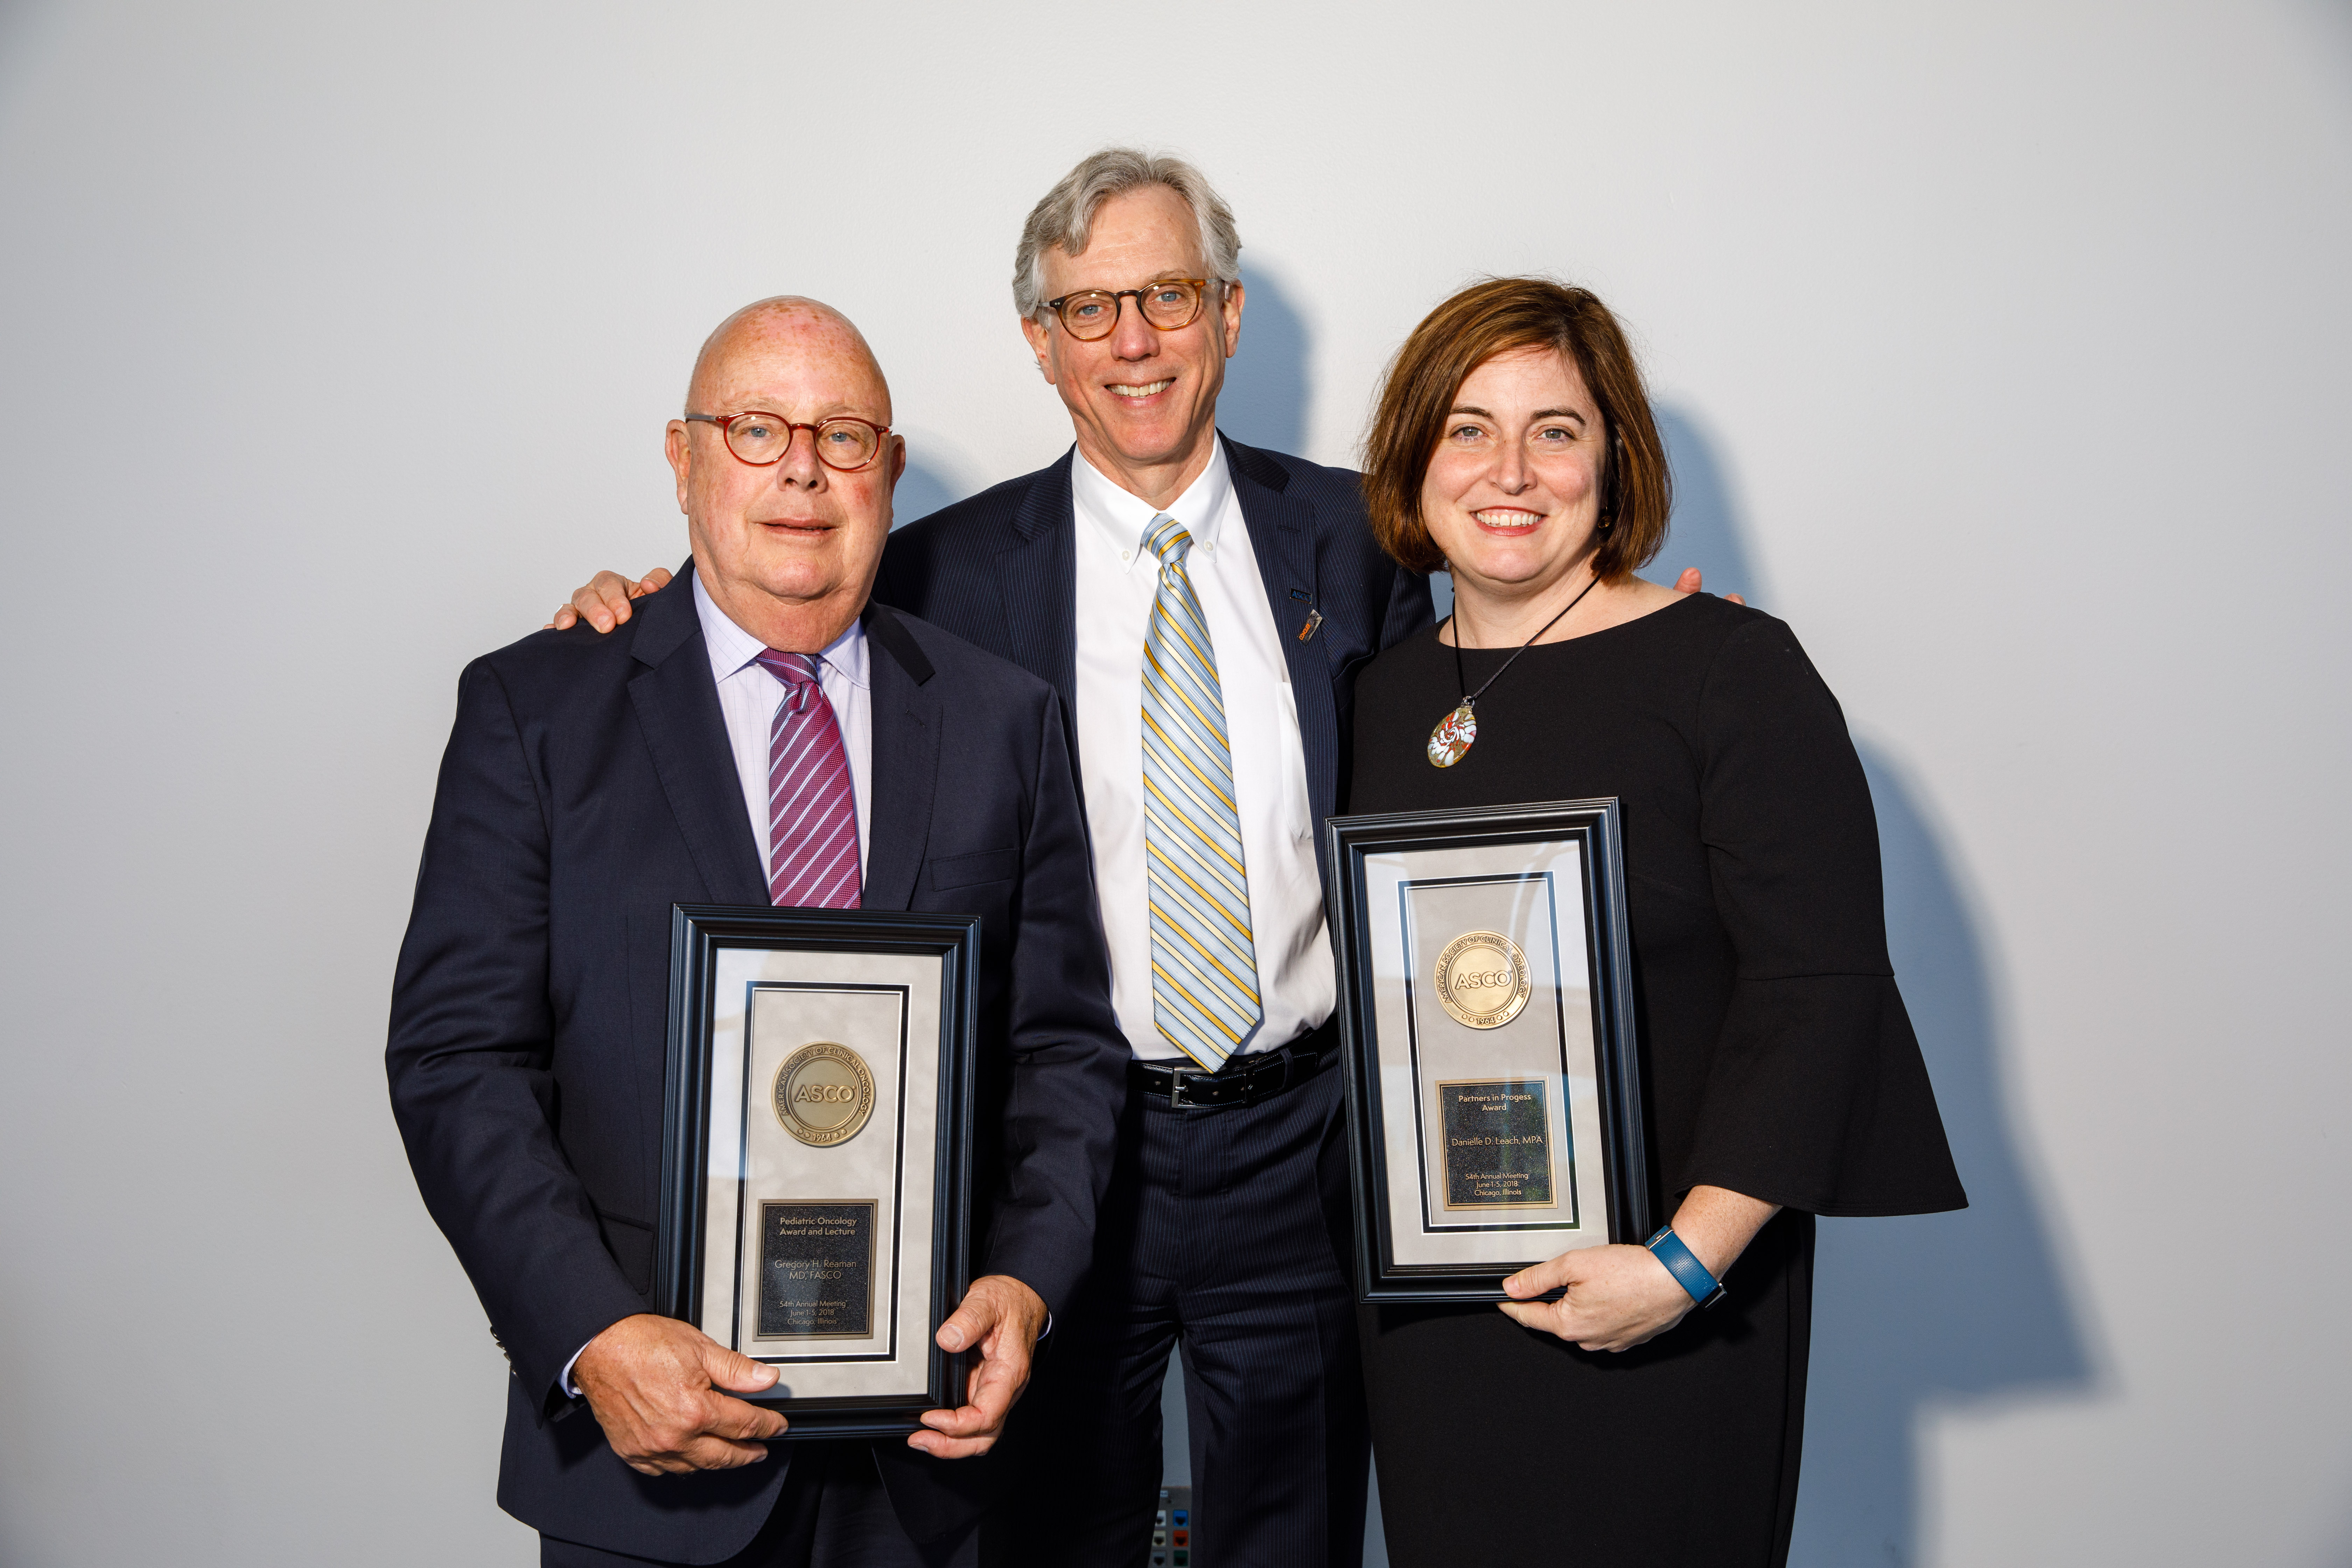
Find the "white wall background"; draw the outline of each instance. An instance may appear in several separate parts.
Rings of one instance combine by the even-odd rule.
[[[1976,1207],[1964,1216],[1825,1226],[1800,1564],[2352,1563],[2352,1359],[2342,1351],[2347,1202],[2346,587],[2352,583],[2352,9],[2334,4],[1666,6],[1559,3],[1159,7],[13,3],[0,8],[0,659],[5,764],[0,771],[0,1563],[524,1564],[533,1545],[491,1502],[503,1362],[409,1182],[381,1088],[384,999],[457,669],[526,631],[585,573],[683,552],[657,441],[702,332],[735,304],[782,289],[814,293],[863,322],[892,374],[916,458],[901,512],[919,511],[1055,456],[1067,429],[1015,339],[1005,281],[1021,215],[1075,157],[1112,138],[1192,154],[1237,207],[1252,290],[1228,428],[1331,462],[1349,459],[1378,366],[1423,310],[1475,272],[1546,268],[1596,286],[1640,332],[1680,461],[1685,507],[1668,554],[1791,619],[1843,700],[1879,793],[1897,954]]]

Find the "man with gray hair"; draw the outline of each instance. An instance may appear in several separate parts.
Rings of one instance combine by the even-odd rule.
[[[1118,1162],[1101,1217],[1095,1269],[1007,1443],[1016,1462],[1002,1500],[1011,1561],[1142,1564],[1161,1464],[1160,1393],[1171,1346],[1181,1346],[1193,1419],[1194,1545],[1221,1568],[1360,1561],[1368,1456],[1349,1257],[1349,1202],[1318,823],[1336,810],[1357,665],[1433,622],[1427,582],[1393,565],[1372,541],[1353,474],[1221,438],[1214,423],[1225,360],[1238,350],[1244,300],[1233,215],[1198,171],[1178,159],[1111,148],[1082,161],[1031,211],[1015,256],[1013,298],[1028,346],[1073,418],[1076,449],[1050,467],[936,513],[894,535],[876,592],[1045,677],[1069,701],[1121,1026],[1135,1054]]]
[[[1433,620],[1427,581],[1391,563],[1373,541],[1352,472],[1239,444],[1215,429],[1225,360],[1238,349],[1244,301],[1233,215],[1198,171],[1179,159],[1111,148],[1080,162],[1030,213],[1014,259],[1013,302],[1031,352],[1074,422],[1072,452],[893,534],[875,595],[1022,666],[1057,689],[1071,719],[1131,1089],[1089,1280],[1054,1332],[1028,1400],[1007,1424],[998,1521],[985,1531],[984,1552],[1021,1565],[1146,1563],[1161,1462],[1160,1390],[1171,1349],[1181,1345],[1193,1420],[1193,1546],[1221,1568],[1359,1563],[1369,1464],[1348,1242],[1349,1202],[1318,822],[1337,809],[1356,668]],[[625,581],[604,576],[574,601],[600,628],[627,618]]]

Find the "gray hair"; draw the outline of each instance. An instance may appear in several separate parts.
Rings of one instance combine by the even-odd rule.
[[[1043,308],[1043,255],[1050,245],[1073,257],[1086,250],[1095,213],[1110,198],[1147,185],[1165,186],[1184,200],[1197,220],[1202,256],[1213,279],[1228,284],[1239,282],[1238,258],[1241,243],[1230,209],[1198,170],[1181,158],[1114,146],[1098,151],[1080,162],[1030,211],[1017,248],[1013,283],[1017,313],[1031,319]]]

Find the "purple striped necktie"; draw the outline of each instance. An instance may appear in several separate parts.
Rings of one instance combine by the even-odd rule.
[[[769,886],[772,903],[778,907],[858,908],[861,880],[855,804],[846,752],[833,708],[818,684],[814,657],[767,650],[755,660],[783,683],[786,690],[771,724]]]

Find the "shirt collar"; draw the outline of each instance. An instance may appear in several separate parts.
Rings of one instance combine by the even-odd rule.
[[[692,581],[694,599],[716,681],[723,681],[742,670],[766,650],[765,645],[740,628],[714,603],[698,572]],[[868,652],[861,617],[853,620],[845,631],[815,657],[859,688],[868,687]]]
[[[1074,454],[1072,482],[1074,513],[1083,526],[1092,527],[1121,555],[1122,568],[1129,571],[1145,554],[1140,542],[1160,510],[1126,490],[1094,467],[1080,451]],[[1233,493],[1230,473],[1222,440],[1214,438],[1210,464],[1165,512],[1184,527],[1197,548],[1205,546],[1213,553],[1220,524]]]

